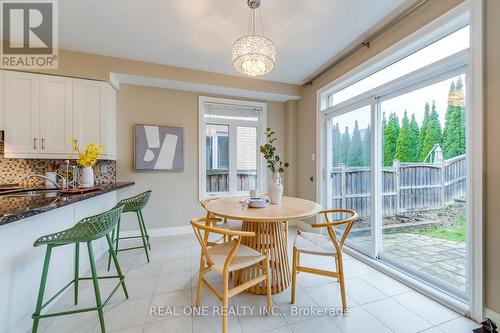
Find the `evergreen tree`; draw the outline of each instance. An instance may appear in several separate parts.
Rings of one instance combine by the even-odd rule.
[[[424,161],[428,154],[435,144],[441,145],[442,135],[441,125],[438,112],[437,112],[435,103],[433,100],[432,110],[429,116],[429,121],[427,126],[427,130],[421,143],[422,145],[421,156],[421,161]]]
[[[412,122],[408,117],[406,110],[402,122],[402,126],[397,140],[396,153],[395,158],[403,162],[413,162],[419,158],[418,151],[418,125],[415,119],[413,114],[412,118]]]
[[[466,144],[465,139],[465,109],[463,88],[463,84],[461,78],[459,78],[456,84],[452,80],[448,97],[448,106],[445,118],[445,127],[443,131],[442,145],[444,158],[447,159],[464,154],[465,154],[465,148]]]
[[[386,131],[387,125],[387,121],[385,112],[383,112],[382,121],[382,133],[385,133]]]
[[[389,119],[384,127],[383,138],[383,156],[384,166],[392,166],[393,162],[396,152],[397,142],[399,135],[400,131],[400,127],[399,120],[395,112],[394,112],[389,115]]]
[[[363,166],[362,143],[361,134],[359,130],[358,122],[355,120],[355,125],[353,131],[349,148],[347,161],[347,165],[352,166]]]
[[[365,130],[365,132],[362,141],[362,152],[363,166],[370,166],[371,164],[371,127],[369,124]]]
[[[427,129],[429,125],[430,119],[430,107],[428,102],[426,102],[424,107],[425,111],[424,113],[424,117],[420,131],[420,135],[419,140],[421,144],[421,150],[420,159],[422,162],[425,158],[428,151],[426,153],[426,148],[424,144]]]
[[[340,158],[339,163],[347,164],[348,159],[348,155],[350,143],[350,137],[348,128],[346,125],[345,130],[346,131],[342,134],[341,139],[341,143],[340,148],[341,146],[340,153]]]
[[[338,122],[337,122],[333,128],[332,137],[332,162],[334,167],[338,166],[340,164],[341,158],[341,135]]]
[[[411,161],[414,162],[418,162],[420,157],[422,145],[420,141],[420,130],[417,122],[415,118],[415,114],[412,114],[411,120],[410,123],[410,127],[412,132],[412,136],[411,137],[414,144],[412,146],[412,152]]]

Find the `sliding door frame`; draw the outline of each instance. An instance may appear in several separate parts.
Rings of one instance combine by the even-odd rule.
[[[483,49],[483,0],[466,0],[466,1],[363,64],[317,91],[317,105],[316,120],[317,124],[316,149],[316,192],[319,202],[325,204],[327,179],[326,160],[325,122],[328,114],[344,108],[348,105],[371,98],[372,112],[371,116],[372,126],[372,211],[371,216],[372,224],[373,250],[371,258],[361,255],[357,257],[395,277],[447,306],[463,313],[478,321],[482,319],[484,311],[483,266],[483,151]],[[467,118],[467,196],[468,200],[467,209],[467,270],[469,275],[470,295],[469,305],[450,298],[441,292],[428,287],[413,278],[404,276],[375,260],[377,254],[381,252],[381,195],[381,175],[382,165],[380,157],[382,152],[381,135],[381,126],[380,97],[402,93],[403,89],[411,89],[448,74],[466,70]],[[350,100],[328,108],[325,96],[334,90],[338,91],[382,68],[381,63],[389,64],[394,61],[395,54],[399,54],[401,60],[404,56],[401,52],[406,52],[418,42],[423,47],[422,40],[426,34],[435,34],[427,39],[436,41],[436,36],[447,30],[449,34],[452,25],[456,31],[458,26],[470,24],[470,48],[376,88]]]
[[[323,173],[324,175],[323,182],[329,184],[329,161],[331,161],[331,149],[329,149],[328,142],[332,143],[331,138],[329,124],[329,120],[360,109],[361,108],[369,106],[370,108],[370,114],[371,138],[370,143],[371,155],[371,161],[370,165],[373,165],[374,160],[374,149],[376,149],[376,145],[373,145],[378,134],[378,129],[375,129],[374,123],[377,117],[375,116],[376,112],[377,103],[375,98],[368,96],[361,99],[356,99],[350,103],[343,103],[323,111],[322,116],[322,126],[324,135],[323,140],[328,143],[323,145],[323,155],[325,158],[320,159],[324,162]],[[379,210],[375,210],[374,201],[376,196],[374,191],[372,189],[370,199],[371,207],[369,219],[370,220],[371,236],[371,245],[369,249],[364,249],[351,242],[347,239],[347,245],[354,249],[372,257],[375,258],[377,249],[375,233],[377,232],[377,227],[373,224],[377,223],[373,213]],[[323,186],[322,202],[323,206],[325,202],[331,202],[330,192],[327,186]],[[372,172],[371,177],[371,188],[374,189],[374,176]],[[348,207],[340,207],[345,209]]]

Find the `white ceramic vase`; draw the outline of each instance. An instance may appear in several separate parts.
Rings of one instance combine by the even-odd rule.
[[[270,186],[270,198],[271,204],[281,204],[282,197],[283,193],[283,187],[281,179],[281,174],[277,172],[274,172],[272,178],[272,182]]]
[[[89,166],[86,166],[82,168],[81,177],[82,187],[87,187],[85,188],[92,187],[93,187],[95,183],[94,180],[94,174],[93,167]]]

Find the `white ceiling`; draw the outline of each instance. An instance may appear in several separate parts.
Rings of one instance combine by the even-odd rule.
[[[237,75],[232,68],[231,59],[232,44],[238,38],[247,33],[249,13],[245,0],[84,0],[59,0],[59,15],[60,47],[71,50],[130,59],[233,75]],[[277,64],[274,71],[260,78],[274,81],[300,84],[329,60],[380,22],[410,2],[408,0],[263,0],[261,8],[266,36],[275,42],[277,50]]]

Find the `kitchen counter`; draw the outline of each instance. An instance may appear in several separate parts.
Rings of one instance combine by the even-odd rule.
[[[99,185],[99,189],[94,191],[81,194],[61,194],[56,190],[39,195],[29,196],[19,196],[19,193],[4,194],[0,194],[0,226],[24,219],[33,216],[62,207],[69,205],[117,190],[131,186],[135,184],[134,182],[119,182],[107,184]]]
[[[28,332],[33,322],[31,316],[36,305],[36,297],[39,287],[46,247],[42,246],[33,247],[35,240],[42,236],[68,229],[84,218],[104,212],[115,206],[122,196],[130,196],[134,194],[132,183],[114,183],[100,186],[100,190],[83,194],[62,194],[54,190],[44,191],[41,196],[39,191],[35,191],[33,196],[19,195],[12,191],[0,194],[0,243],[3,251],[0,256],[0,294],[2,298],[0,302],[0,332]],[[56,250],[51,258],[49,276],[45,290],[45,296],[53,295],[74,278],[74,246],[68,246],[64,249]],[[101,238],[92,242],[95,257],[100,258],[108,253],[109,247],[105,238]],[[86,251],[80,251],[80,272],[86,272],[89,268]],[[48,304],[47,312],[54,312]]]

